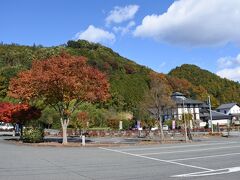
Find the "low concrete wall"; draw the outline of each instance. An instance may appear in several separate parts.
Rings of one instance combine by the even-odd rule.
[[[143,136],[143,137],[148,135],[149,133],[149,131],[141,130],[143,131],[133,130],[120,131],[114,130],[88,130],[84,132],[82,132],[82,134],[85,134],[86,136],[95,137],[136,137]],[[45,135],[50,136],[62,136],[62,132],[58,130],[51,130],[47,129],[49,130],[45,130]],[[70,129],[69,128],[67,132],[68,136],[80,136],[81,134],[81,132],[82,131],[77,131]],[[151,134],[154,135],[159,135],[159,131],[155,130],[157,131],[151,131]]]
[[[79,136],[82,134],[86,135],[84,136],[95,137],[134,137],[159,136],[159,130],[150,131],[148,130],[140,130],[142,131],[136,130],[125,130],[121,131],[115,130],[88,130],[83,132],[72,129],[68,129],[67,132],[68,136]],[[57,137],[61,137],[62,135],[62,131],[60,130],[49,129],[45,129],[45,135],[48,136]],[[199,129],[195,129],[191,130],[192,135],[196,136],[201,135],[208,135],[211,130],[212,129],[206,129],[203,128]],[[168,137],[175,136],[180,136],[184,135],[184,130],[182,129],[178,130],[173,131],[173,130],[168,131],[164,131],[165,136],[170,136]]]

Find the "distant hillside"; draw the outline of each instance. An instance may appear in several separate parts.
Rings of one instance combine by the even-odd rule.
[[[149,81],[150,81],[149,74],[154,71],[144,66],[142,66],[128,59],[121,56],[109,48],[96,43],[92,43],[82,40],[77,41],[69,41],[64,45],[54,47],[32,46],[25,46],[14,44],[0,44],[0,101],[6,100],[6,94],[10,78],[14,77],[19,72],[30,68],[33,60],[39,60],[58,55],[63,51],[76,56],[84,56],[88,58],[88,63],[92,66],[106,73],[110,81],[111,87],[111,93],[112,97],[104,106],[108,108],[113,108],[118,111],[127,110],[135,112],[141,100],[143,99],[144,93],[148,89]],[[159,75],[172,91],[179,91],[190,97],[204,101],[207,99],[208,94],[212,95],[212,101],[214,106],[228,102],[236,102],[240,103],[240,84],[226,79],[223,79],[210,72],[193,65],[183,65],[174,69],[167,75],[163,74]]]
[[[121,108],[134,111],[137,106],[142,99],[144,93],[148,88],[148,83],[149,79],[148,75],[151,70],[143,66],[139,65],[132,61],[128,59],[122,57],[111,49],[106,47],[99,44],[91,43],[82,40],[80,41],[68,41],[66,48],[69,53],[75,55],[79,55],[83,56],[88,57],[88,63],[93,66],[105,72],[109,75],[111,87],[111,93],[113,97],[113,101],[116,101],[111,105],[118,106],[124,106],[119,108]]]
[[[11,77],[13,77],[19,72],[26,69],[29,69],[33,60],[40,59],[45,59],[51,56],[57,55],[63,51],[64,51],[72,55],[80,56],[84,56],[88,58],[88,63],[104,72],[108,75],[110,81],[111,87],[112,100],[108,102],[110,106],[120,110],[122,109],[134,111],[137,105],[138,105],[142,98],[145,90],[148,89],[148,83],[149,79],[148,75],[151,70],[143,66],[141,66],[132,61],[125,58],[116,53],[111,49],[106,47],[99,44],[92,43],[82,40],[78,41],[68,41],[66,45],[59,46],[46,48],[41,46],[23,46],[15,44],[8,45],[2,44],[0,46],[0,97],[5,98],[9,81]]]
[[[214,97],[215,104],[217,104],[229,102],[236,102],[240,103],[240,84],[237,82],[232,81],[225,78],[222,78],[213,73],[210,72],[202,69],[197,66],[193,65],[185,64],[183,66],[177,67],[169,72],[169,76],[171,77],[175,77],[188,80],[190,83],[196,86],[202,86],[208,93]]]

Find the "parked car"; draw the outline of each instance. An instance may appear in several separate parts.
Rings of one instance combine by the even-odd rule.
[[[168,131],[169,127],[168,129],[168,125],[163,125],[163,131]]]
[[[168,129],[168,125],[163,125],[162,129],[163,127],[163,131],[168,131],[169,127]],[[151,128],[152,131],[158,130],[159,129],[156,125],[156,127]]]
[[[158,127],[152,127],[151,130],[153,131],[158,130]]]
[[[14,126],[12,124],[8,123],[1,123],[0,126],[0,130],[9,131],[14,130]]]
[[[9,123],[0,122],[0,133],[1,137],[3,135],[8,135],[15,136],[15,130],[13,125]]]

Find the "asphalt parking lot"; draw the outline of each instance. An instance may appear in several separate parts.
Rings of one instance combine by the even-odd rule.
[[[240,178],[240,137],[224,138],[216,138],[208,139],[195,143],[167,144],[136,146],[108,147],[40,147],[20,145],[10,144],[4,140],[5,137],[0,137],[0,180],[32,180],[37,179],[54,180],[56,179],[61,180],[102,179],[120,180],[125,179],[202,179],[220,179],[236,180]]]

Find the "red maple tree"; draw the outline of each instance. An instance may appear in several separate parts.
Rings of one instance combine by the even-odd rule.
[[[59,56],[53,57],[43,61],[34,61],[31,69],[20,73],[17,77],[12,79],[10,82],[8,95],[15,98],[21,99],[24,101],[34,101],[35,99],[42,100],[46,104],[52,106],[59,114],[63,132],[63,144],[67,143],[67,136],[66,132],[69,121],[71,115],[78,106],[80,104],[83,102],[92,102],[105,101],[109,96],[109,84],[107,80],[106,75],[94,68],[86,64],[86,58],[82,57],[77,57],[68,55],[63,53]]]
[[[5,102],[4,103],[0,103],[0,120],[4,122],[8,123],[12,121],[12,115],[11,111],[12,112],[14,107],[13,104]]]
[[[24,124],[25,122],[30,120],[39,118],[41,115],[41,111],[35,107],[31,106],[27,104],[16,104],[5,102],[1,103],[0,104],[0,120],[7,123],[15,123]]]

